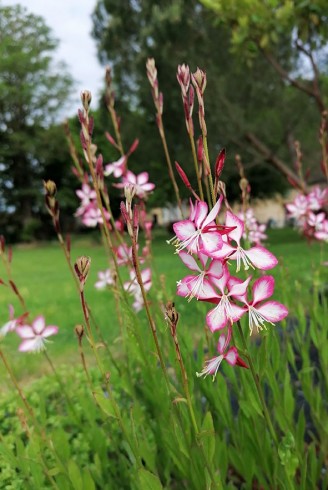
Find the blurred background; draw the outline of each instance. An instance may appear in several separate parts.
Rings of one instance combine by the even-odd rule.
[[[269,0],[230,0],[187,0],[163,1],[156,5],[150,0],[66,0],[59,5],[59,1],[25,0],[19,3],[4,0],[0,4],[0,232],[10,241],[30,241],[53,237],[52,226],[43,203],[42,179],[53,179],[57,184],[63,227],[70,232],[78,231],[73,215],[78,205],[77,184],[71,170],[72,165],[63,127],[65,117],[79,148],[79,127],[76,115],[80,90],[89,89],[93,93],[92,107],[95,123],[94,139],[107,164],[119,157],[104,136],[105,131],[112,132],[104,98],[104,75],[107,64],[112,67],[117,111],[120,116],[124,144],[128,147],[136,137],[140,143],[129,164],[136,173],[146,170],[157,187],[149,205],[155,208],[164,207],[174,199],[156,126],[153,103],[145,66],[147,58],[155,57],[160,87],[164,95],[164,120],[172,158],[180,163],[187,172],[193,168],[176,71],[178,64],[187,63],[194,72],[198,66],[207,72],[206,104],[205,109],[212,163],[223,146],[227,151],[226,165],[221,178],[226,182],[230,201],[240,199],[239,178],[234,156],[240,153],[251,188],[252,197],[283,202],[292,180],[298,179],[295,170],[295,140],[300,141],[309,184],[320,183],[323,178],[320,168],[321,150],[318,139],[321,115],[327,103],[328,7],[326,0]],[[111,196],[113,210],[118,208],[119,193],[113,190]]]

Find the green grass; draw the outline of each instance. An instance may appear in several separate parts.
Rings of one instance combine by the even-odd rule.
[[[79,298],[62,252],[57,242],[25,246],[19,245],[14,247],[12,269],[13,278],[26,302],[31,318],[42,313],[46,318],[47,324],[55,324],[60,327],[60,331],[49,348],[52,357],[61,361],[77,360],[77,343],[74,331],[75,325],[83,322]],[[281,301],[288,291],[295,291],[295,304],[299,301],[306,301],[316,278],[316,273],[327,251],[318,242],[309,246],[296,232],[290,229],[270,231],[267,247],[277,256],[282,267],[278,267],[268,272],[276,277],[275,297]],[[189,272],[174,253],[174,249],[166,243],[167,236],[164,231],[157,231],[153,246],[154,264],[157,279],[150,295],[153,302],[166,301],[158,277],[165,274],[165,282],[171,300],[175,301],[181,316],[180,328],[194,328],[204,324],[204,315],[208,308],[206,304],[187,303],[184,299],[175,296],[175,283]],[[89,255],[92,260],[90,274],[87,281],[85,292],[87,300],[106,338],[111,342],[120,334],[115,315],[115,304],[111,293],[107,291],[97,291],[94,287],[97,277],[97,272],[107,267],[106,253],[100,244],[88,238],[79,238],[72,241],[72,260],[81,255]],[[39,356],[17,353],[19,338],[15,335],[8,335],[5,340],[5,347],[20,376],[32,376],[41,361]],[[21,313],[20,306],[9,287],[1,286],[0,293],[0,325],[4,324],[8,317],[8,304],[13,303],[17,315]],[[4,267],[0,263],[0,278],[6,279]],[[144,315],[142,311],[139,318],[144,322]],[[288,305],[292,315],[294,305]],[[324,274],[327,268],[321,267]]]

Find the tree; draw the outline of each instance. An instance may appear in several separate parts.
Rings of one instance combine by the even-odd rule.
[[[223,179],[234,182],[235,175],[234,152],[242,153],[244,163],[250,163],[248,173],[255,194],[264,194],[284,188],[285,180],[275,168],[263,165],[266,160],[289,167],[285,162],[290,160],[290,151],[286,143],[291,134],[300,139],[306,134],[305,154],[312,153],[317,124],[310,135],[307,120],[315,120],[315,111],[311,102],[300,103],[302,96],[290,91],[275,75],[275,69],[260,57],[254,59],[252,65],[230,53],[231,31],[224,25],[214,25],[215,18],[211,10],[205,8],[196,0],[165,1],[157,5],[150,1],[111,1],[98,0],[93,16],[95,37],[101,62],[110,62],[114,69],[114,79],[117,85],[116,95],[120,109],[125,118],[141,140],[141,144],[136,155],[140,154],[140,165],[150,168],[153,180],[161,181],[162,201],[169,200],[171,195],[170,182],[163,179],[163,160],[162,151],[157,137],[149,86],[145,74],[145,64],[148,57],[154,57],[157,65],[160,89],[164,94],[164,121],[173,158],[179,161],[186,171],[192,166],[184,124],[180,93],[175,76],[177,65],[186,62],[194,71],[198,65],[206,70],[208,82],[205,95],[206,103],[206,115],[212,162],[223,145],[228,148],[228,158]],[[262,154],[246,137],[248,133],[256,135],[268,150],[268,154]],[[290,59],[289,50],[280,54],[284,63]],[[263,188],[263,175],[267,184]]]
[[[216,13],[216,23],[230,28],[232,32],[230,47],[236,55],[242,55],[250,64],[262,57],[281,79],[285,89],[289,88],[297,91],[303,95],[303,102],[307,98],[316,105],[320,113],[326,110],[328,102],[327,93],[328,83],[327,56],[328,32],[328,9],[326,0],[272,0],[265,2],[258,0],[236,0],[229,2],[222,0],[201,0],[204,5]],[[248,140],[261,154],[271,153],[254,134],[247,132],[246,136]],[[286,169],[281,168],[286,174]]]
[[[69,164],[68,155],[59,138],[55,154],[47,153],[44,145],[45,135],[49,127],[53,124],[70,92],[72,81],[63,64],[55,65],[52,58],[57,43],[42,18],[29,13],[22,7],[17,5],[12,7],[0,7],[0,170],[0,210],[2,218],[6,223],[12,236],[22,235],[35,225],[34,216],[40,213],[42,198],[42,181],[45,171],[45,161],[53,161],[54,157],[61,163],[66,157]],[[59,134],[53,131],[53,137]],[[52,147],[56,146],[53,139]]]

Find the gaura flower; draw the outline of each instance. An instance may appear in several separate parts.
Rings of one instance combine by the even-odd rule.
[[[177,283],[177,295],[188,298],[189,302],[195,296],[197,300],[199,295],[204,295],[205,293],[204,285],[210,285],[211,276],[212,277],[220,278],[223,274],[223,265],[221,261],[217,260],[211,260],[207,266],[207,264],[209,257],[201,253],[198,254],[198,258],[202,268],[199,265],[194,257],[185,251],[180,251],[179,256],[183,262],[189,269],[199,273],[196,275],[189,275],[185,277]]]
[[[176,235],[168,243],[173,243],[176,247],[176,254],[185,249],[190,253],[197,253],[201,252],[209,256],[213,257],[213,253],[221,249],[223,243],[221,234],[227,233],[226,228],[215,224],[214,220],[219,212],[222,200],[222,195],[211,211],[208,214],[208,206],[206,202],[202,201],[197,202],[191,207],[191,211],[189,219],[180,221],[174,224],[173,228]]]
[[[148,182],[149,178],[148,172],[143,172],[137,175],[130,171],[126,171],[128,172],[122,177],[122,183],[116,184],[115,183],[115,187],[120,188],[124,188],[127,184],[131,184],[134,186],[136,195],[140,198],[144,198],[148,192],[152,191],[155,187],[155,184]]]
[[[14,307],[11,305],[9,305],[9,321],[4,324],[0,330],[0,339],[5,336],[10,332],[14,331],[19,323],[19,319],[14,318]]]
[[[206,361],[203,369],[200,373],[196,373],[197,377],[203,376],[204,378],[209,375],[212,375],[214,381],[217,374],[219,368],[223,360],[226,360],[229,364],[233,366],[238,365],[242,367],[246,368],[248,367],[244,362],[238,355],[237,347],[231,347],[226,351],[229,341],[229,334],[227,340],[224,334],[219,337],[217,349],[220,355]]]
[[[204,293],[197,296],[199,300],[216,304],[217,306],[213,309],[209,311],[206,317],[207,324],[212,332],[223,329],[228,323],[231,324],[240,319],[245,312],[243,308],[237,305],[232,301],[235,299],[241,300],[239,298],[246,294],[246,290],[251,278],[251,276],[244,281],[230,275],[226,264],[223,264],[223,275],[219,278],[211,277],[212,285],[204,284]],[[219,293],[214,289],[213,284],[220,291]]]
[[[236,272],[239,272],[241,264],[242,262],[246,271],[250,267],[265,270],[270,269],[276,266],[278,262],[276,258],[273,254],[263,247],[258,245],[250,248],[249,250],[245,250],[240,246],[240,241],[244,232],[244,222],[235,215],[229,211],[226,212],[226,221],[225,223],[226,227],[232,229],[227,234],[227,238],[236,242],[236,246],[232,246],[229,242],[223,242],[221,249],[211,255],[213,258],[222,259],[236,260],[237,262]]]
[[[112,286],[114,283],[112,272],[110,269],[106,269],[108,270],[98,272],[98,280],[95,284],[95,287],[98,289],[104,289],[108,286]]]
[[[104,175],[109,177],[112,173],[115,178],[119,178],[123,176],[126,170],[126,167],[127,157],[124,155],[118,160],[106,165],[104,168]]]
[[[76,193],[81,200],[81,206],[84,207],[89,206],[90,202],[95,200],[96,198],[96,191],[90,187],[87,183],[83,183],[82,185],[82,189],[77,190]]]
[[[249,322],[250,336],[252,333],[255,326],[258,332],[266,328],[265,321],[272,325],[276,324],[274,322],[280,321],[288,315],[288,311],[286,307],[277,301],[268,301],[263,303],[264,300],[272,296],[274,289],[274,278],[271,276],[263,276],[255,281],[252,288],[253,293],[253,297],[251,301],[247,301],[246,295],[238,299],[246,304],[245,308],[249,315]]]
[[[17,326],[16,328],[16,332],[23,340],[19,347],[19,352],[39,352],[45,349],[45,344],[50,336],[58,333],[58,327],[51,325],[46,327],[44,317],[40,315],[35,318],[31,325],[26,324]]]

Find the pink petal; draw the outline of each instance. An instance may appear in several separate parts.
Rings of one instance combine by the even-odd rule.
[[[228,212],[227,210],[226,215],[225,225],[229,227],[236,227],[236,228],[228,233],[229,238],[233,239],[238,245],[239,243],[244,231],[244,222],[241,220],[235,215],[229,211]]]
[[[196,208],[194,220],[197,228],[200,229],[205,219],[208,212],[208,206],[206,202],[200,201],[195,206]]]
[[[31,339],[35,337],[35,334],[32,327],[29,325],[20,325],[16,327],[16,333],[22,338],[27,339]]]
[[[32,324],[33,329],[36,334],[41,334],[45,327],[45,321],[44,317],[40,315],[36,317]]]
[[[226,342],[226,338],[224,334],[220,335],[218,342],[218,351],[221,355],[224,351],[225,344]]]
[[[137,184],[137,177],[134,173],[129,170],[128,170],[125,177],[124,176],[124,181],[125,185],[127,183]]]
[[[259,302],[272,296],[274,289],[274,278],[271,276],[262,276],[254,282],[253,287],[253,299],[252,304],[254,305]]]
[[[201,272],[201,270],[198,265],[194,257],[188,253],[184,251],[182,251],[178,254],[183,263],[191,270]]]
[[[21,352],[27,352],[31,351],[32,352],[35,350],[36,346],[40,344],[40,339],[36,338],[31,339],[25,340],[19,345],[19,349],[17,349]]]
[[[146,183],[141,186],[141,187],[143,191],[148,192],[152,191],[155,187],[155,184],[153,183]]]
[[[202,227],[204,227],[206,226],[213,221],[214,221],[218,213],[219,213],[223,197],[222,195],[212,209],[203,223]]]
[[[240,283],[234,282],[236,283],[232,285],[229,291],[229,295],[231,296],[235,296],[236,297],[245,295],[248,285],[252,277],[250,275],[246,280]]]
[[[273,268],[277,265],[278,261],[276,257],[270,252],[262,246],[256,246],[248,250],[244,250],[244,252],[255,267],[262,270],[267,270]]]
[[[203,245],[202,249],[206,254],[210,256],[221,248],[223,243],[221,235],[217,232],[209,232],[207,233],[202,233],[201,237],[202,239],[202,245]]]
[[[210,310],[206,316],[206,320],[207,324],[212,332],[222,329],[225,327],[228,321],[225,310],[226,309],[219,305],[217,307],[211,310]]]
[[[207,300],[216,298],[216,299],[220,298],[220,297],[214,289],[208,280],[204,279],[203,284],[203,285],[196,298],[202,301],[207,301]],[[195,278],[195,276],[189,276],[187,277],[191,277]],[[188,288],[190,290],[192,286]]]
[[[230,313],[232,321],[234,322],[240,319],[246,312],[247,311],[243,308],[239,306],[232,303],[230,305]]]
[[[179,281],[177,285],[177,289],[176,293],[178,296],[185,297],[189,295],[190,294],[190,290],[188,286],[188,285],[190,282],[194,277],[195,276],[187,276],[180,281]]]
[[[211,257],[215,259],[224,259],[233,254],[234,251],[235,253],[236,248],[227,243],[226,244],[223,240],[222,245],[222,247],[218,250],[215,252],[211,254]]]
[[[142,185],[147,183],[149,179],[149,175],[148,172],[143,172],[139,174],[136,179],[138,185]]]
[[[237,284],[242,284],[243,282],[243,280],[239,278],[232,276],[230,276],[228,281],[227,286],[230,292],[231,288]],[[246,300],[247,296],[245,291],[245,294],[239,295],[241,296],[237,295],[234,294],[234,298],[246,303]]]
[[[222,277],[224,271],[222,262],[218,260],[212,260],[212,261],[207,271],[207,274],[214,277],[218,278]]]
[[[42,334],[42,337],[45,338],[58,333],[58,327],[56,326],[54,326],[50,325],[52,326],[47,326],[44,330]]]
[[[269,301],[258,307],[256,307],[256,310],[268,321],[273,323],[279,321],[280,321],[288,315],[288,311],[286,307],[280,303],[275,301]]]
[[[231,365],[235,365],[237,361],[238,357],[238,352],[236,348],[235,347],[231,347],[233,348],[230,348],[226,355],[224,357],[229,364]]]
[[[195,233],[196,229],[194,224],[189,220],[183,220],[174,224],[173,227],[175,233],[179,240],[183,241],[189,238]]]

